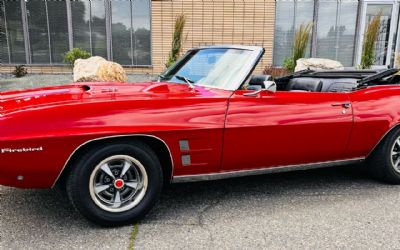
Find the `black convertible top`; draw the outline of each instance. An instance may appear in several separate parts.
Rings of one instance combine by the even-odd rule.
[[[375,85],[400,84],[400,75],[397,75],[400,69],[395,69],[371,70],[312,70],[308,69],[296,72],[286,76],[275,78],[275,81],[279,90],[285,90],[290,91],[294,90],[298,91],[321,92],[347,92]]]
[[[359,79],[357,82],[360,84],[367,84],[372,81],[380,80],[384,78],[392,75],[400,71],[399,69],[393,68],[392,69],[370,70],[312,70],[308,69],[296,72],[290,75],[285,76],[276,78],[275,81],[280,82],[288,81],[293,78],[301,77],[322,78],[350,78]]]

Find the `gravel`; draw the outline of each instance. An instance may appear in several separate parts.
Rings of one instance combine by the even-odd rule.
[[[15,90],[48,86],[54,86],[66,84],[73,82],[72,74],[28,74],[26,77],[16,78],[6,74],[0,74],[0,91]],[[134,82],[147,81],[155,78],[155,76],[148,74],[128,74],[128,82]]]

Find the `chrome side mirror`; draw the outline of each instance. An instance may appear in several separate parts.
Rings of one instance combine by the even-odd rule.
[[[268,92],[275,93],[277,90],[277,85],[274,81],[266,80],[268,81],[264,81],[264,89]]]
[[[242,94],[245,96],[253,96],[257,95],[263,91],[266,91],[270,93],[275,93],[277,90],[277,85],[274,81],[268,80],[267,80],[263,82],[264,87],[260,89],[252,92]]]

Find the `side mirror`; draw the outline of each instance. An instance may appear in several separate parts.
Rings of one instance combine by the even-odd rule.
[[[253,96],[257,95],[263,91],[265,91],[271,93],[275,93],[277,90],[277,84],[275,82],[270,80],[267,80],[263,82],[263,87],[257,90],[252,92],[242,94],[245,96]]]
[[[268,92],[275,93],[277,90],[277,85],[274,81],[266,80],[268,81],[264,81],[264,90],[266,90]]]

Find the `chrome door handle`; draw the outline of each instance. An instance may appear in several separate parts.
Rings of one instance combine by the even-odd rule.
[[[247,92],[242,95],[246,96],[255,96],[262,92],[264,89],[258,89],[260,90],[256,90],[252,92]]]
[[[335,103],[330,105],[334,107],[341,106],[344,108],[346,108],[346,109],[351,107],[351,103],[350,102],[347,102],[343,103]]]

